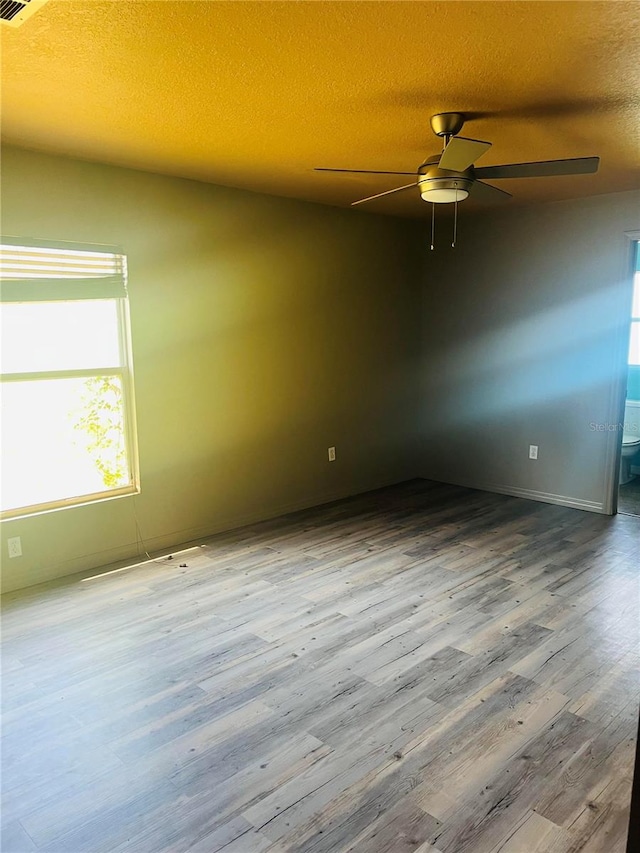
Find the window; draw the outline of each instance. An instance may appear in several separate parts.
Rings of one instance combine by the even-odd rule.
[[[23,240],[2,238],[0,257],[2,284],[0,293],[1,361],[1,450],[2,476],[0,493],[2,517],[13,517],[138,492],[138,482],[125,256],[119,252],[90,247],[34,245]]]

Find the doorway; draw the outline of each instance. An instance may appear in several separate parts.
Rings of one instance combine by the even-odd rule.
[[[627,374],[626,391],[623,421],[619,430],[621,444],[617,507],[619,513],[640,516],[640,242],[635,239],[632,245],[633,271],[633,291],[631,309],[631,324],[627,365]]]

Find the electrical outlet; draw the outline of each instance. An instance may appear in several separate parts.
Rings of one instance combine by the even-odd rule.
[[[18,557],[22,556],[21,539],[19,536],[17,537],[8,538],[7,541],[8,553],[10,558]]]
[[[328,450],[328,459],[331,463],[332,462],[336,460],[336,448],[334,447],[329,447]]]
[[[537,460],[538,458],[538,446],[536,445],[530,445],[529,448],[529,458],[533,460]]]

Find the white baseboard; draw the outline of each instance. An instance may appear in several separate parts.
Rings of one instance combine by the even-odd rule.
[[[456,479],[456,480],[446,479],[448,484],[484,491],[501,494],[547,503],[603,514],[608,514],[602,501],[588,501],[571,496],[559,495],[531,489],[486,482]],[[425,479],[437,479],[431,477],[425,476]]]

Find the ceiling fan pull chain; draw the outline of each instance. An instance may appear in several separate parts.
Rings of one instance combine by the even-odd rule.
[[[454,219],[453,240],[451,246],[455,248],[457,236],[457,225],[458,203],[458,190],[456,186],[456,196],[454,204]]]
[[[434,250],[434,246],[435,224],[435,203],[432,203],[432,207],[431,230],[431,248],[432,252]]]

